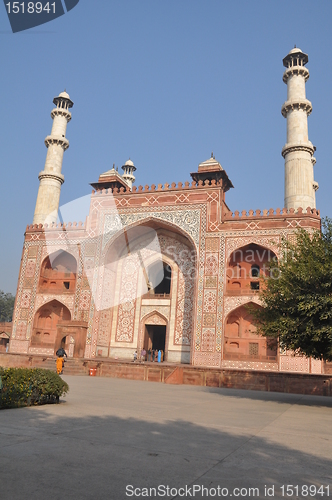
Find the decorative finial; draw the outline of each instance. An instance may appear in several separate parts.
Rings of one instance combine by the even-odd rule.
[[[211,158],[213,158],[213,152],[211,152]]]
[[[297,48],[295,43],[294,48]]]
[[[118,173],[118,167],[117,165],[116,170]]]

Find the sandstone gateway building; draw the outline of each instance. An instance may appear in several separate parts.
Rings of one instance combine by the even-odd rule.
[[[297,371],[311,373],[322,373],[322,362],[278,352],[276,348],[268,347],[265,339],[256,335],[252,318],[245,306],[250,302],[260,308],[259,277],[267,273],[267,264],[279,256],[281,239],[291,239],[297,228],[320,229],[320,216],[316,209],[315,192],[318,188],[313,175],[314,147],[308,138],[307,117],[313,109],[305,94],[305,83],[309,76],[307,68],[308,56],[299,49],[294,47],[282,61],[286,69],[282,79],[287,85],[287,99],[282,108],[282,114],[287,120],[287,142],[281,151],[285,161],[285,208],[231,213],[224,197],[233,184],[222,166],[213,156],[199,165],[190,182],[133,187],[135,166],[129,159],[123,166],[123,176],[113,168],[102,174],[93,185],[89,214],[84,224],[66,220],[57,224],[60,190],[65,177],[61,174],[63,154],[70,144],[65,136],[73,104],[65,91],[54,99],[52,132],[45,140],[48,151],[44,170],[39,174],[40,184],[33,223],[26,229],[9,352],[51,356],[62,345],[72,357],[92,359],[132,359],[134,351],[144,348],[163,349],[167,362],[182,363],[210,367]]]

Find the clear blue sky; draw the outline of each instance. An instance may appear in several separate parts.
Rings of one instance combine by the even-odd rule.
[[[154,0],[81,0],[72,11],[52,22],[25,32],[12,34],[4,6],[0,6],[1,76],[0,120],[1,126],[1,236],[0,289],[15,294],[25,228],[32,221],[38,186],[38,174],[44,167],[46,149],[43,142],[53,126],[50,116],[53,97],[66,88],[75,104],[67,131],[70,147],[64,156],[63,172],[65,179],[61,195],[61,204],[90,193],[89,183],[97,180],[100,173],[111,168],[113,163],[120,167],[130,157],[136,165],[136,185],[190,180],[189,174],[213,152],[236,187],[228,193],[226,199],[232,211],[283,207],[284,193],[284,166],[281,150],[286,141],[286,121],[279,110],[286,99],[286,87],[282,81],[282,59],[295,44],[309,54],[307,94],[313,105],[313,112],[309,119],[309,138],[317,148],[315,178],[321,186],[317,194],[317,205],[323,216],[332,216],[331,186],[332,182],[331,156],[332,76],[331,26],[332,2],[294,1]]]

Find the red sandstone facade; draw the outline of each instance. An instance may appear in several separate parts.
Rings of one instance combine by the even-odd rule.
[[[322,362],[278,352],[277,347],[266,345],[266,340],[255,334],[255,325],[245,305],[253,303],[260,307],[259,291],[260,277],[267,273],[267,265],[279,256],[281,239],[292,239],[296,228],[320,229],[320,217],[317,209],[282,209],[231,213],[225,201],[225,193],[233,186],[219,163],[212,158],[200,165],[198,171],[191,174],[192,182],[129,188],[118,173],[113,170],[100,176],[91,197],[90,212],[84,224],[68,223],[57,225],[30,225],[26,229],[9,352],[50,356],[63,344],[70,357],[105,359],[131,359],[135,350],[140,352],[143,347],[164,350],[166,361],[208,367],[322,373]],[[164,274],[160,284],[151,286],[158,253]]]

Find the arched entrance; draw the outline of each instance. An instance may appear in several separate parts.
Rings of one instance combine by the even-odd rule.
[[[150,351],[159,351],[159,350],[163,352],[162,360],[167,360],[167,320],[158,313],[156,312],[151,315],[145,319],[143,326],[144,337],[143,342],[143,346],[147,353]]]
[[[144,346],[152,345],[158,337],[169,362],[190,363],[193,334],[195,330],[195,317],[197,262],[196,247],[189,237],[182,234],[179,228],[167,226],[163,221],[148,219],[140,224],[126,228],[110,242],[109,247],[105,247],[104,254],[101,260],[103,264],[100,275],[100,284],[102,288],[101,299],[96,301],[96,307],[101,311],[96,341],[96,352],[106,356],[121,358],[127,357],[126,348],[130,354],[136,347],[140,352]],[[144,323],[144,318],[153,311],[158,312],[166,318],[167,324],[161,324],[164,328],[156,329],[154,324]]]
[[[31,341],[31,345],[37,347],[53,347],[56,339],[57,331],[57,325],[59,321],[70,321],[71,315],[68,308],[57,300],[54,300],[42,306],[35,314],[34,325]]]
[[[75,348],[75,339],[72,335],[68,334],[61,339],[61,346],[65,351],[66,352],[68,357],[74,357],[74,356]],[[75,356],[75,357],[79,357],[77,356]]]
[[[277,347],[276,342],[270,342],[264,337],[256,333],[257,329],[255,319],[248,309],[247,304],[241,306],[230,312],[225,321],[224,346],[224,359],[229,360],[235,359],[240,360],[248,360],[275,361],[277,356]],[[260,306],[254,303],[250,303],[252,307],[259,308]]]

